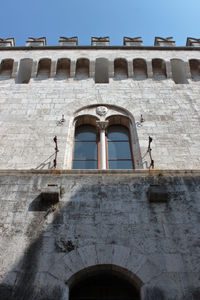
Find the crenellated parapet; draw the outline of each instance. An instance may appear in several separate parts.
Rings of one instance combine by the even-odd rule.
[[[123,45],[116,45],[114,46],[110,45],[110,36],[100,37],[91,37],[91,46],[87,45],[83,46],[84,45],[78,45],[78,36],[69,37],[65,37],[61,36],[58,42],[58,47],[125,47],[143,47],[147,48],[154,47],[151,45],[145,46],[141,37],[126,37],[128,36],[123,37]],[[200,39],[196,38],[188,37],[186,41],[186,46],[177,46],[173,38],[174,37],[165,37],[167,38],[159,37],[155,37],[154,42],[154,46],[162,48],[163,47],[175,48],[186,47],[200,47]],[[38,37],[40,38],[29,37],[25,44],[26,47],[34,48],[35,47],[57,47],[55,46],[47,45],[46,37]],[[11,48],[15,47],[15,38],[0,38],[0,49],[9,47]],[[19,46],[22,47],[24,46]]]

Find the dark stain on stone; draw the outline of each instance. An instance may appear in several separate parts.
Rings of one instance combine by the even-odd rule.
[[[145,295],[144,300],[164,300],[166,299],[163,291],[160,289],[156,287],[152,287],[154,288],[147,288],[145,291]]]

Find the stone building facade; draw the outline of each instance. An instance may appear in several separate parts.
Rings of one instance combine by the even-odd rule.
[[[154,46],[142,46],[142,38],[124,38],[123,46],[109,46],[109,37],[99,38],[93,37],[91,46],[78,46],[78,37],[66,38],[61,36],[58,46],[46,46],[46,38],[29,38],[25,47],[16,47],[13,39],[0,39],[0,186],[1,190],[0,231],[0,300],[64,300],[99,299],[182,300],[200,300],[200,195],[200,141],[199,137],[200,113],[200,39],[188,38],[186,47],[176,47],[174,39],[155,37]]]

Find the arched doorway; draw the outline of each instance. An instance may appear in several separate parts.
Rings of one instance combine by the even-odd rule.
[[[137,286],[127,278],[122,273],[112,269],[103,269],[101,265],[98,271],[98,268],[84,272],[84,274],[79,274],[75,279],[74,277],[73,283],[70,287],[69,296],[69,300],[140,300],[140,294],[138,286]]]

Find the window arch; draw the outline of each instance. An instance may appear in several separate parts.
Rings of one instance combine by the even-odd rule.
[[[128,77],[128,68],[127,61],[125,59],[119,58],[117,59],[115,59],[114,64],[114,77],[116,80],[127,79]]]
[[[70,60],[66,58],[60,58],[62,59],[58,59],[57,63],[56,74],[56,79],[65,79],[70,77]]]
[[[0,77],[4,79],[8,79],[11,78],[12,73],[13,69],[14,60],[12,59],[5,59],[3,60],[2,61],[0,67]]]
[[[193,81],[200,81],[200,60],[195,59],[191,59],[190,61],[189,59],[190,68],[191,76]]]
[[[37,78],[43,80],[41,79],[46,79],[50,77],[51,63],[51,59],[45,58],[47,59],[41,59],[38,64],[38,67]]]
[[[77,60],[76,65],[76,79],[79,80],[85,79],[89,78],[89,60],[85,58],[81,58]]]
[[[133,62],[133,67],[134,79],[137,80],[143,80],[147,78],[147,65],[145,60],[143,59],[141,59],[137,58],[139,59],[134,59]]]
[[[133,161],[130,144],[130,137],[128,128],[120,124],[116,124],[118,125],[112,125],[108,127],[107,132],[107,165],[109,169],[133,169]]]
[[[72,168],[75,169],[133,169],[134,167],[133,150],[131,145],[130,130],[129,126],[130,120],[125,117],[116,115],[106,118],[108,119],[103,121],[91,116],[80,116],[76,121],[76,125],[74,139],[73,161]]]
[[[161,80],[166,79],[167,75],[166,74],[166,65],[164,60],[160,59],[153,59],[152,61],[153,77],[156,80]]]

